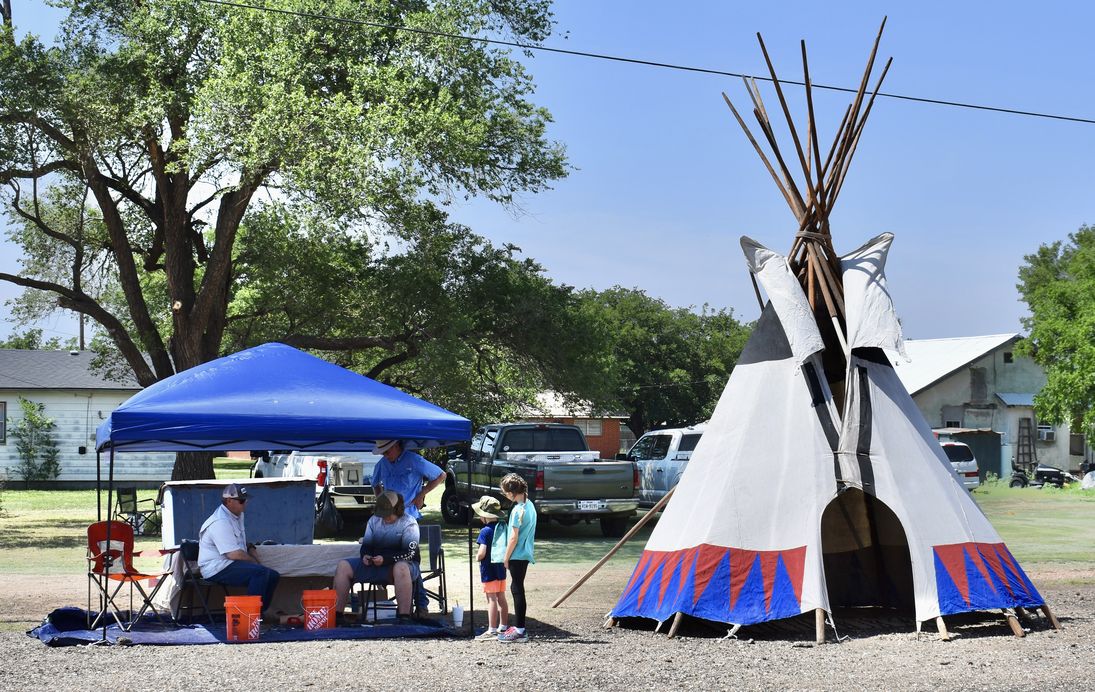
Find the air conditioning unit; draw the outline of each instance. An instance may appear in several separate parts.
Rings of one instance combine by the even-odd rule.
[[[1055,442],[1056,436],[1056,431],[1052,429],[1038,429],[1038,438],[1040,441],[1051,442]]]

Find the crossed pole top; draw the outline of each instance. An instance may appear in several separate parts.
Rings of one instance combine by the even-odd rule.
[[[845,111],[835,137],[823,160],[817,130],[805,40],[800,42],[807,112],[805,140],[799,135],[782,87],[761,34],[757,36],[794,148],[790,164],[781,151],[769,116],[754,78],[742,78],[754,109],[753,113],[768,149],[763,148],[727,95],[723,93],[723,98],[755,149],[798,221],[798,227],[788,257],[792,270],[799,279],[820,325],[830,320],[843,351],[847,352],[845,312],[838,255],[833,248],[829,217],[840,192],[872,106],[892,62],[892,57],[886,61],[869,96],[866,91],[874,68],[878,48],[886,22],[884,18],[879,29],[857,92]],[[821,320],[822,313],[827,313],[829,320]],[[799,173],[793,173],[796,158]]]

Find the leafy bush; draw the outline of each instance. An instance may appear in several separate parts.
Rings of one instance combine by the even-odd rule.
[[[61,450],[52,434],[57,425],[54,420],[45,415],[44,404],[32,402],[20,397],[19,402],[23,415],[22,419],[10,427],[11,433],[16,443],[16,449],[19,460],[15,467],[15,471],[28,486],[31,481],[50,480],[56,478],[60,471],[59,455]]]

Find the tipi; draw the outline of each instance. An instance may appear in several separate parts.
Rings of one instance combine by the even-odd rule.
[[[793,139],[805,181],[803,197],[781,155],[756,84],[746,81],[757,119],[773,153],[775,167],[749,135],[797,216],[800,229],[788,258],[743,237],[741,244],[751,274],[767,296],[759,321],[732,374],[685,473],[650,538],[611,616],[674,620],[674,632],[682,614],[741,626],[816,612],[819,642],[824,638],[823,615],[844,606],[890,606],[914,608],[917,625],[935,619],[943,637],[948,636],[941,616],[969,611],[1040,608],[1057,625],[1031,581],[956,476],[929,427],[895,373],[887,354],[903,355],[903,336],[887,289],[884,268],[893,235],[882,234],[841,258],[834,253],[827,221],[879,85],[863,108],[865,90],[881,31],[862,82],[824,164],[817,144],[805,44],[802,48],[809,119],[807,149],[801,146],[766,49],[764,54]],[[1022,634],[1013,612],[1005,610],[1014,633]]]

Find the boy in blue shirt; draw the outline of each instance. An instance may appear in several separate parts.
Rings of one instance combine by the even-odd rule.
[[[501,505],[497,499],[485,495],[476,503],[472,505],[472,509],[484,525],[478,536],[477,542],[478,546],[477,559],[480,564],[480,574],[484,593],[488,602],[488,629],[476,639],[482,641],[494,641],[500,632],[505,630],[508,622],[508,603],[505,595],[506,579],[506,568],[500,563],[491,561],[491,549],[495,536],[495,530],[505,531],[505,524],[498,524],[501,517]]]

